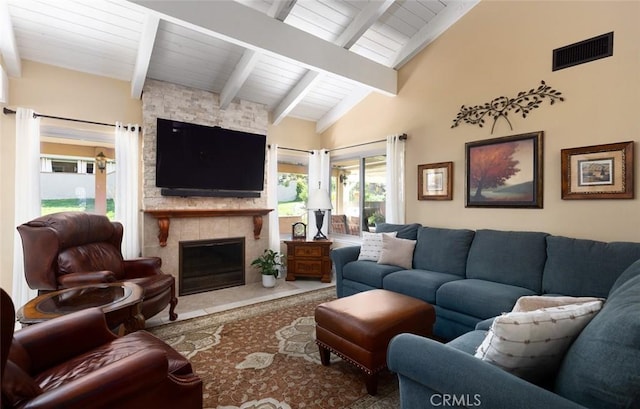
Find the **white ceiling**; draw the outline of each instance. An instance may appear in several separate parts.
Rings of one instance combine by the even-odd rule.
[[[237,98],[266,105],[274,124],[289,116],[316,122],[316,130],[321,133],[372,91],[394,96],[397,91],[397,69],[470,10],[480,0],[270,0],[130,1],[116,0],[0,0],[0,49],[8,76],[20,78],[23,59],[131,82],[132,98],[140,98],[145,79],[150,78],[219,93],[223,109]]]

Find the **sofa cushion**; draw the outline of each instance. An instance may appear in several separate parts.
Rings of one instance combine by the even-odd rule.
[[[542,288],[544,293],[557,293],[578,296],[606,297],[611,287],[620,274],[635,261],[640,259],[640,243],[624,242],[612,242],[608,243],[583,239],[576,239],[559,236],[547,236],[547,261],[543,272]]]
[[[542,274],[546,259],[546,243],[545,239],[548,234],[540,232],[519,232],[511,231],[477,230],[470,248],[467,264],[466,277],[491,281],[529,289],[537,293],[541,291]]]
[[[382,251],[382,239],[384,235],[390,236],[394,236],[398,233],[394,232],[384,233],[378,233],[362,232],[362,242],[359,254],[358,256],[358,260],[378,261],[379,258]]]
[[[640,276],[636,275],[619,286],[606,301],[601,311],[587,326],[569,349],[556,378],[555,391],[560,395],[586,407],[614,409],[619,408],[640,408],[640,312]],[[631,266],[636,269],[640,269],[640,262]]]
[[[385,264],[399,266],[408,269],[412,269],[413,258],[416,241],[389,236],[386,232],[382,237],[382,250],[378,262],[380,264]]]
[[[416,247],[414,254],[414,268],[452,274],[464,277],[466,270],[467,257],[475,232],[471,230],[461,229],[453,229],[426,227],[421,227],[418,231],[418,236]]]
[[[354,261],[346,264],[343,268],[343,278],[352,281],[362,283],[375,288],[382,288],[383,279],[386,275],[396,271],[402,270],[402,267],[382,264],[372,261]]]
[[[376,233],[397,232],[397,237],[405,239],[413,240],[417,240],[417,231],[421,225],[417,223],[409,224],[399,224],[381,223],[376,224]]]
[[[470,315],[482,319],[489,318],[511,310],[519,297],[527,295],[535,295],[534,292],[526,288],[483,280],[473,279],[465,279],[445,283],[436,291],[436,304],[444,308]]]
[[[537,383],[543,381],[556,372],[569,345],[602,307],[602,300],[598,300],[538,309],[532,311],[512,312],[496,317],[486,337],[476,352],[475,356],[502,368],[515,375]]]
[[[476,325],[481,321],[479,318],[471,316],[467,314],[443,308],[436,304],[435,307],[437,317],[433,332],[435,336],[443,340],[448,341],[452,340],[469,332],[474,330]]]
[[[432,304],[436,304],[436,292],[441,285],[447,282],[462,279],[459,276],[451,274],[413,269],[415,270],[403,270],[391,273],[384,277],[383,282],[383,288],[392,291],[411,296]]]

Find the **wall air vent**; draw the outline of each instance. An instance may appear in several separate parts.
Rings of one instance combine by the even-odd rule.
[[[614,33],[610,32],[602,35],[553,50],[553,71],[562,69],[592,61],[603,58],[608,57],[613,55],[613,37]]]

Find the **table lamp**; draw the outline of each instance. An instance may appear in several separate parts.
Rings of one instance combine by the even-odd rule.
[[[306,209],[315,211],[317,233],[312,240],[325,240],[328,238],[322,233],[321,229],[324,221],[325,210],[329,210],[332,209],[331,200],[328,191],[320,188],[309,190],[309,194]]]

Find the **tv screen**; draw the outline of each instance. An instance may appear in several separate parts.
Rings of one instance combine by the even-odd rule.
[[[197,189],[215,191],[263,191],[264,185],[266,136],[216,127],[207,126],[157,118],[156,186],[171,189]]]

